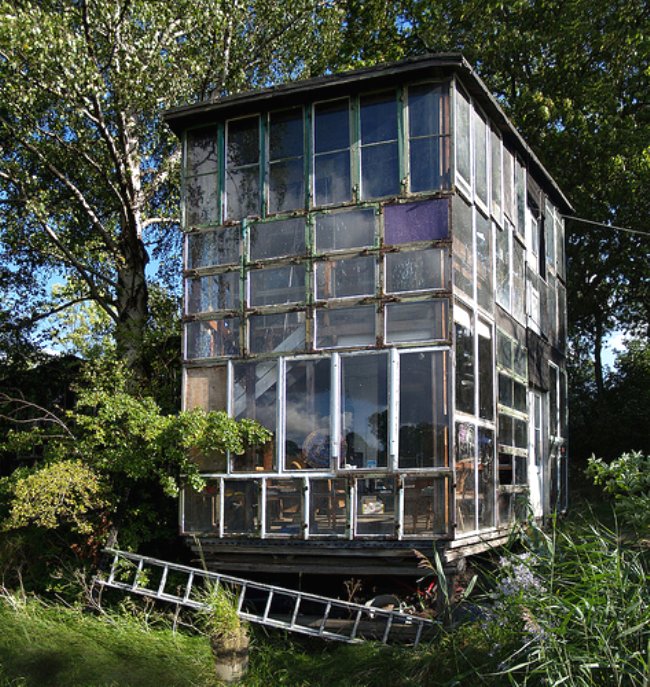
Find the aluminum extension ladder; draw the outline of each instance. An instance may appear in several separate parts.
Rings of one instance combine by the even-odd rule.
[[[99,572],[93,583],[101,587],[108,587],[197,610],[210,610],[205,598],[207,590],[221,587],[227,590],[236,601],[238,616],[246,621],[315,637],[351,643],[373,640],[416,645],[423,639],[432,639],[440,625],[434,621],[397,610],[386,610],[316,595],[177,564],[115,549],[105,549],[106,553],[113,556],[109,572]]]

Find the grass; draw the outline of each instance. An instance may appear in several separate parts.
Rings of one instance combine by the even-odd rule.
[[[486,571],[478,619],[446,632],[433,644],[416,648],[387,647],[374,643],[352,646],[291,637],[253,627],[250,672],[242,684],[246,687],[350,687],[415,687],[511,685],[583,687],[647,687],[650,683],[650,592],[647,578],[648,550],[639,547],[591,517],[579,523],[570,522],[546,532],[530,527],[521,546],[505,552],[495,572]],[[0,598],[0,687],[173,687],[215,685],[214,664],[207,636],[171,632],[168,621],[152,624],[151,616],[120,613],[95,616],[78,610],[5,595]]]

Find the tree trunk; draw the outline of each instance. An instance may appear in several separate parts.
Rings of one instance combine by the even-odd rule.
[[[115,332],[116,344],[118,354],[130,369],[138,376],[144,376],[143,346],[148,317],[148,290],[145,271],[148,260],[148,253],[134,230],[130,236],[125,237],[121,243],[123,260],[117,271],[117,295],[118,320]]]

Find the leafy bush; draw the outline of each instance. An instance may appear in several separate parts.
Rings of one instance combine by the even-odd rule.
[[[636,529],[642,537],[647,538],[650,534],[650,456],[636,451],[624,454],[609,464],[593,455],[588,462],[587,475],[591,477],[595,484],[602,486],[605,493],[613,496],[616,511],[623,522]]]

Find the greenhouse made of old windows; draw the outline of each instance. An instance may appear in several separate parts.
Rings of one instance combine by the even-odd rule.
[[[170,110],[165,120],[183,142],[184,316],[183,407],[227,411],[233,418],[253,418],[273,432],[273,441],[238,455],[197,456],[208,485],[201,494],[186,488],[181,499],[181,532],[196,540],[211,563],[237,570],[368,572],[414,572],[413,549],[435,543],[447,561],[501,542],[516,518],[543,515],[566,508],[567,426],[565,353],[566,303],[563,213],[571,211],[568,201],[462,56],[448,54],[419,57],[398,63],[284,85]]]

